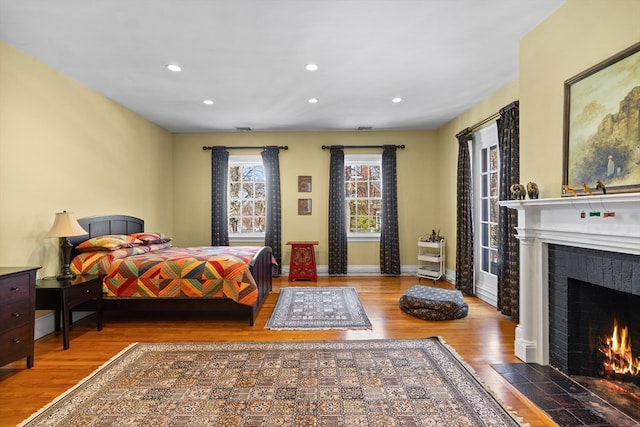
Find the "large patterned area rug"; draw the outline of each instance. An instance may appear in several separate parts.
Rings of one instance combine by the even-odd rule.
[[[359,299],[355,288],[347,287],[325,287],[321,288],[301,287],[281,288],[278,300],[270,318],[265,327],[274,330],[310,330],[333,329],[371,329],[371,324]]]
[[[21,425],[29,426],[263,426],[518,426],[518,421],[494,399],[493,395],[483,387],[457,355],[438,337],[408,340],[182,343],[138,343],[127,348],[105,365]]]

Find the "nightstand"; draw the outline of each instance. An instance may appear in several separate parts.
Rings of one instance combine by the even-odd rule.
[[[58,280],[55,278],[45,278],[41,279],[36,282],[36,309],[55,309],[55,331],[60,330],[60,314],[62,314],[63,347],[65,350],[69,348],[69,332],[71,324],[71,310],[79,305],[92,300],[96,301],[97,330],[101,332],[102,326],[102,310],[103,280],[104,276],[90,275],[82,275],[70,280]]]

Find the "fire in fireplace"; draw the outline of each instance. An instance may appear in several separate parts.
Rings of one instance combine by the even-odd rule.
[[[600,339],[599,350],[602,356],[602,376],[611,379],[619,379],[619,375],[626,376],[636,376],[640,375],[640,357],[634,357],[628,326],[619,327],[617,319],[614,319],[612,331],[610,335]]]

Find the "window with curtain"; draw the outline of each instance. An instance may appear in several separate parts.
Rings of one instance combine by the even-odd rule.
[[[381,154],[373,154],[357,155],[345,155],[345,195],[348,214],[347,229],[348,240],[379,240],[381,228],[382,194]]]

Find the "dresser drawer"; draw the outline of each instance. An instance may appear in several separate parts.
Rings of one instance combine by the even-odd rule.
[[[31,286],[30,276],[25,274],[18,275],[0,278],[0,304],[4,305],[6,303],[29,298]]]
[[[30,324],[26,324],[19,327],[2,332],[0,332],[0,366],[12,361],[26,356],[30,354],[30,350],[34,340],[33,333]]]
[[[30,322],[30,316],[34,315],[28,300],[22,301],[14,301],[3,305],[0,311],[0,332],[2,332],[26,324]]]

